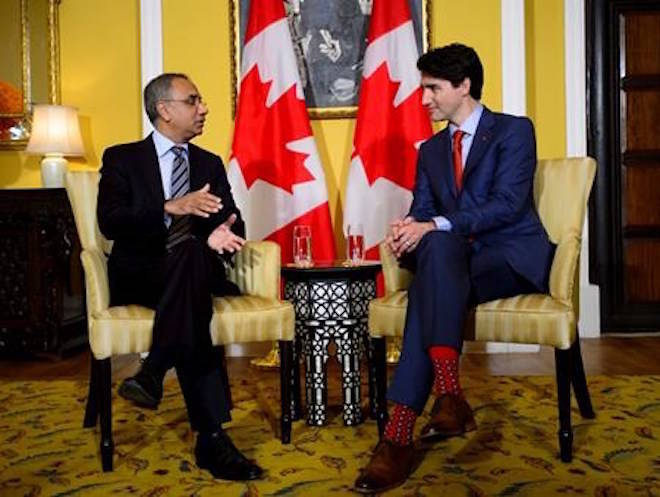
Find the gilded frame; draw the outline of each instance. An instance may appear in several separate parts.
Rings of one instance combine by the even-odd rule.
[[[30,20],[28,3],[35,0],[19,0],[20,4],[21,32],[21,63],[22,83],[21,87],[23,102],[22,112],[16,113],[0,113],[0,119],[14,119],[24,124],[27,129],[27,135],[20,139],[0,139],[0,150],[21,150],[26,147],[29,136],[33,101],[32,96],[32,83],[31,78],[33,69],[30,54],[31,43],[30,36]],[[59,41],[59,19],[58,10],[61,0],[42,0],[46,2],[45,7],[47,14],[46,29],[47,33],[46,48],[46,65],[48,102],[43,103],[56,104],[60,102],[60,64]]]
[[[240,29],[240,21],[241,17],[240,4],[246,0],[229,0],[230,39],[231,67],[231,94],[232,116],[235,116],[237,103],[238,87],[240,79],[241,53],[242,45]],[[313,107],[308,107],[308,113],[311,119],[330,119],[355,118],[357,111],[357,105],[349,106]],[[422,50],[426,51],[431,45],[432,7],[432,0],[419,0],[421,11],[421,30]]]

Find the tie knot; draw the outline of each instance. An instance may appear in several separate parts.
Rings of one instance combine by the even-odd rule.
[[[171,149],[174,154],[175,154],[176,158],[181,158],[183,155],[185,150],[183,147],[177,146],[173,146]]]
[[[454,132],[453,139],[453,144],[455,145],[461,142],[462,138],[466,133],[466,132],[459,129],[458,129]]]

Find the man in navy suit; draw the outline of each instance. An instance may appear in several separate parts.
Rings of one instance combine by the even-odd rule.
[[[541,223],[533,203],[533,181],[537,159],[533,126],[530,119],[492,112],[480,103],[484,69],[473,48],[455,43],[431,51],[421,56],[417,65],[422,74],[423,102],[433,121],[448,121],[448,126],[424,143],[419,150],[414,198],[409,214],[391,225],[386,244],[402,263],[416,272],[410,287],[401,358],[388,392],[388,398],[394,404],[383,438],[375,449],[370,462],[355,483],[355,490],[367,493],[381,491],[403,483],[412,469],[414,451],[412,437],[415,420],[422,411],[431,392],[436,396],[429,423],[421,432],[422,439],[433,439],[459,435],[477,428],[473,414],[461,391],[458,373],[458,361],[463,339],[462,332],[468,309],[475,304],[525,293],[546,292],[554,248]]]
[[[195,452],[197,464],[219,478],[233,480],[257,479],[262,472],[260,467],[244,458],[220,426],[229,419],[230,396],[221,351],[212,346],[209,329],[212,312],[212,294],[238,293],[238,289],[226,280],[223,260],[228,260],[244,243],[244,225],[233,199],[221,158],[188,142],[202,132],[208,110],[196,87],[185,74],[165,73],[150,81],[144,91],[145,109],[156,130],[142,141],[113,146],[104,151],[99,188],[97,214],[100,231],[114,242],[108,263],[111,305],[139,304],[155,309],[152,344],[149,355],[138,373],[121,384],[118,394],[139,406],[157,408],[162,396],[162,381],[168,369],[175,366],[193,430],[199,432]]]

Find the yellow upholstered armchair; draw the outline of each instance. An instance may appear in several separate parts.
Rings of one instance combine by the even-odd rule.
[[[113,447],[111,424],[111,357],[123,354],[148,352],[151,344],[154,310],[135,305],[110,307],[106,254],[110,252],[111,243],[100,234],[96,218],[99,172],[68,172],[66,179],[66,185],[82,247],[81,259],[85,274],[90,349],[92,353],[89,393],[84,420],[84,427],[94,427],[100,417],[101,433],[101,458],[104,471],[112,471]],[[229,278],[238,285],[243,295],[215,298],[213,302],[214,309],[210,329],[213,344],[218,346],[233,343],[278,340],[281,357],[281,443],[289,443],[291,431],[291,395],[294,329],[294,311],[291,303],[279,300],[280,284],[280,248],[274,242],[248,242],[235,257],[235,266],[229,272]]]
[[[568,463],[572,457],[572,434],[570,414],[570,389],[572,384],[582,418],[593,418],[594,414],[589,395],[581,356],[577,326],[579,306],[579,262],[582,228],[587,202],[595,174],[597,164],[590,157],[539,161],[535,177],[534,198],[542,222],[551,240],[557,247],[550,273],[549,294],[529,294],[479,304],[465,326],[465,340],[549,345],[555,348],[555,357],[559,418],[559,445],[561,460]],[[399,337],[403,335],[407,301],[407,289],[414,275],[400,268],[393,256],[385,247],[381,245],[380,252],[384,275],[386,295],[371,302],[369,309],[369,333],[373,352],[370,367],[372,387],[372,408],[377,418],[381,435],[387,417],[385,394],[386,386],[385,337]]]

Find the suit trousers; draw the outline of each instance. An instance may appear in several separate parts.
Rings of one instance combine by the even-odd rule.
[[[152,346],[144,366],[161,376],[174,365],[184,398],[193,431],[216,431],[222,422],[230,421],[231,398],[224,361],[224,348],[212,346],[209,329],[212,312],[212,295],[238,294],[238,289],[230,282],[226,281],[223,264],[203,242],[193,237],[180,243],[159,257],[146,260],[124,260],[111,257],[108,264],[111,299],[111,305],[139,304],[156,310]]]
[[[538,291],[533,285],[514,271],[498,248],[473,244],[460,235],[444,231],[431,231],[424,236],[408,259],[415,273],[408,295],[408,305],[400,360],[388,392],[388,399],[407,406],[421,414],[429,395],[433,381],[433,368],[427,350],[432,346],[447,346],[461,351],[463,342],[463,328],[470,307],[487,301]]]

